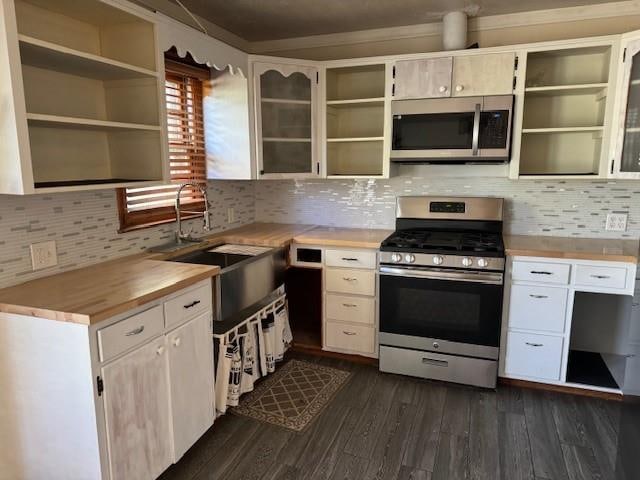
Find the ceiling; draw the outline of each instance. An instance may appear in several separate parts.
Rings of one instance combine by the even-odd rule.
[[[440,21],[445,12],[463,9],[471,16],[487,16],[527,11],[605,3],[615,0],[478,0],[473,1],[457,0],[180,0],[193,13],[251,42],[390,27],[413,25]]]

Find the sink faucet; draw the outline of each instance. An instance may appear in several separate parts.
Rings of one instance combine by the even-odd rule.
[[[181,185],[180,186],[177,191],[175,204],[177,225],[176,238],[176,243],[180,244],[186,241],[189,242],[200,241],[190,236],[192,231],[185,234],[182,230],[182,214],[193,214],[202,215],[204,219],[204,231],[211,231],[209,204],[206,188],[194,182],[188,182]],[[204,212],[181,210],[180,197],[184,188],[190,186],[199,189],[203,196],[205,208]]]

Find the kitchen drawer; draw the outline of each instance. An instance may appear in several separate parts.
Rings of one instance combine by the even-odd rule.
[[[325,324],[325,347],[331,348],[369,354],[374,353],[375,339],[375,330],[373,327],[357,325],[350,325],[328,321]]]
[[[375,322],[375,298],[342,296],[333,294],[326,294],[326,317],[335,320],[373,325]]]
[[[191,318],[193,318],[207,311],[212,311],[212,289],[210,283],[208,282],[201,286],[192,290],[186,292],[165,302],[164,307],[167,328],[178,325]]]
[[[375,294],[375,271],[347,269],[339,269],[327,268],[325,270],[326,290],[330,292],[374,296]]]
[[[570,270],[571,266],[567,264],[561,264],[537,262],[513,261],[512,276],[513,280],[518,281],[536,282],[554,284],[561,284],[565,285],[569,283]]]
[[[541,379],[559,381],[560,377],[562,360],[563,338],[553,336],[508,332],[505,372],[509,375],[513,375]]]
[[[351,268],[376,269],[376,251],[359,251],[337,250],[325,250],[325,264],[330,267],[344,267]]]
[[[624,289],[626,286],[627,272],[627,268],[623,267],[602,266],[580,265],[576,265],[576,285],[593,286],[607,288]]]
[[[100,360],[104,362],[109,360],[137,345],[141,344],[147,340],[161,334],[164,329],[164,319],[162,307],[159,305],[97,331]]]
[[[510,294],[509,315],[509,328],[534,330],[563,333],[565,329],[566,310],[568,297],[568,290],[564,288],[548,287],[544,286],[512,285]]]

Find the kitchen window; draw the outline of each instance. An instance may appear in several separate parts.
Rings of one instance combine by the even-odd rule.
[[[203,84],[211,77],[208,68],[199,65],[188,55],[185,59],[179,58],[175,49],[166,53],[165,92],[168,135],[169,140],[170,184],[149,187],[118,189],[118,209],[120,221],[120,232],[143,228],[175,221],[175,196],[179,185],[189,181],[207,185],[203,111]],[[182,191],[181,202],[191,211],[204,211],[204,204],[202,196],[198,189],[187,188]],[[196,215],[183,215],[184,219]]]

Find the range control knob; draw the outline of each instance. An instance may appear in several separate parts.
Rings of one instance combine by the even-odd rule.
[[[468,267],[472,266],[473,262],[473,260],[472,259],[468,257],[464,257],[462,260],[462,264],[464,267]]]
[[[435,255],[432,260],[435,265],[442,265],[444,261],[444,259],[442,256],[438,255]]]
[[[402,255],[397,253],[393,253],[395,254],[392,254],[391,259],[393,262],[398,263],[402,261]]]
[[[412,254],[409,254],[405,255],[405,261],[408,263],[414,263],[415,261],[415,256]]]
[[[479,259],[478,259],[477,263],[479,267],[484,268],[488,266],[488,262],[486,259],[482,258],[481,258]]]

